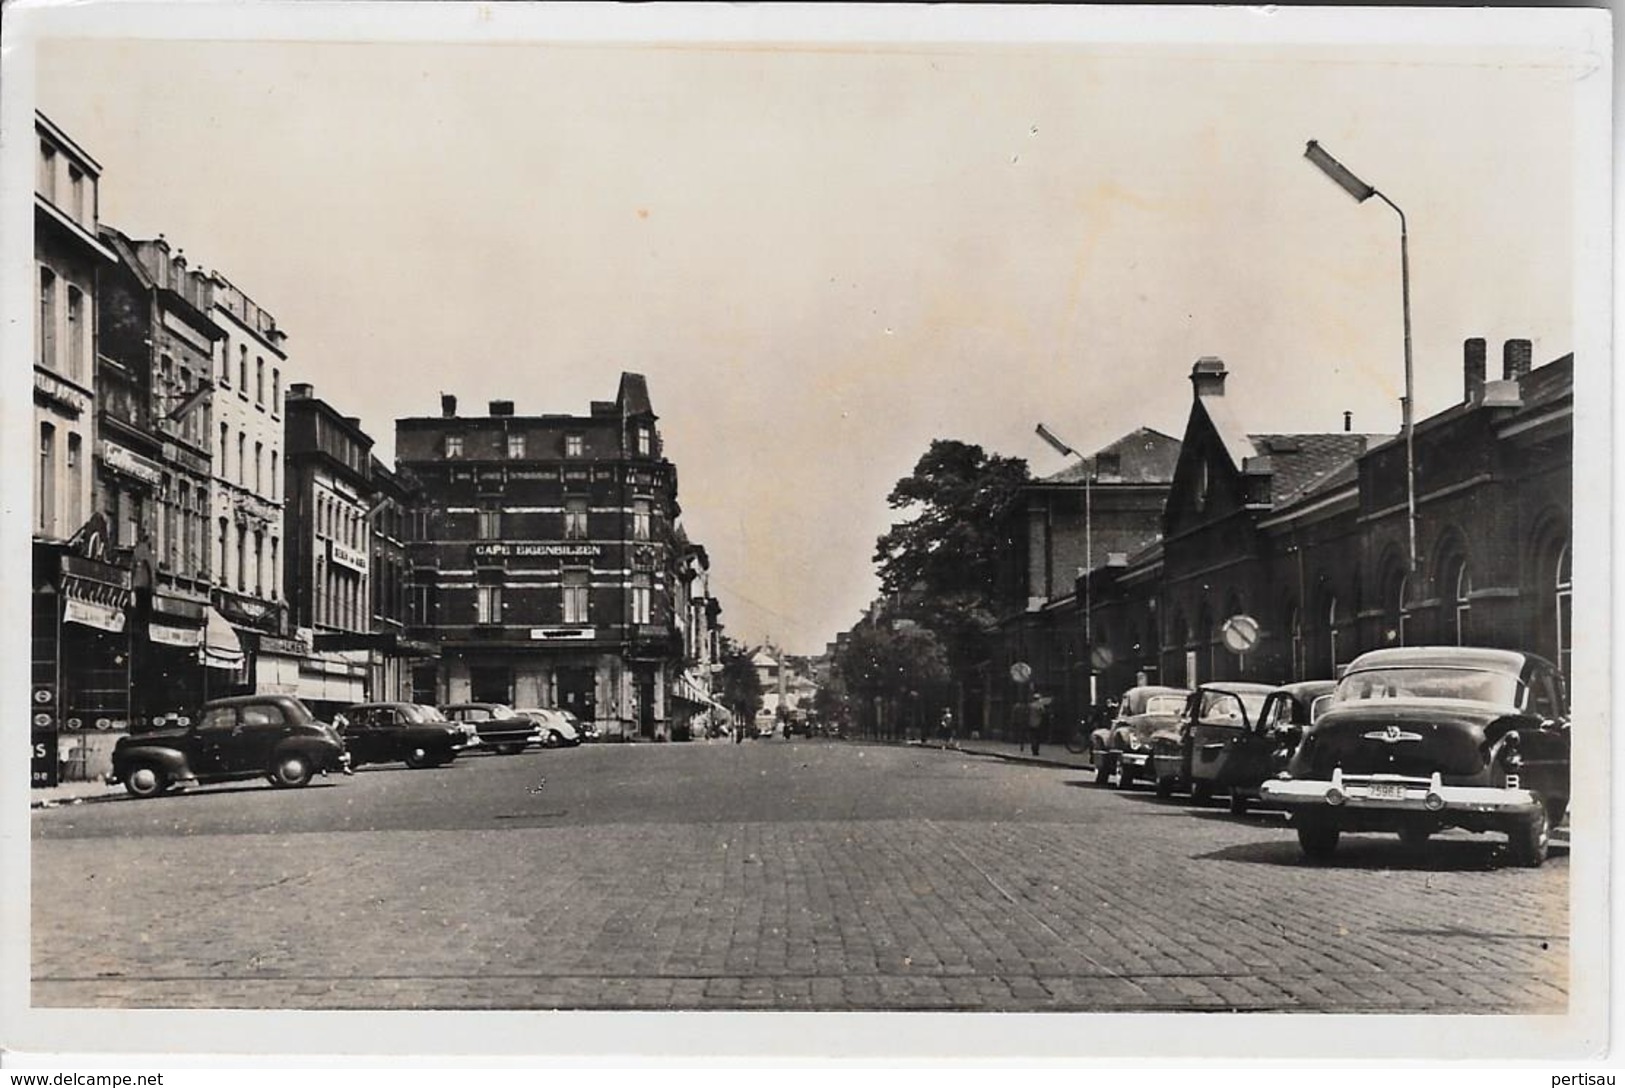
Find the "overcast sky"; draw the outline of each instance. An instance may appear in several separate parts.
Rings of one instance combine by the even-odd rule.
[[[220,270],[275,315],[289,335],[290,375],[363,422],[389,457],[395,417],[436,414],[440,391],[458,393],[465,413],[507,397],[520,413],[586,412],[589,400],[613,398],[621,370],[646,373],[692,538],[708,547],[729,633],[812,653],[854,622],[875,591],[872,544],[893,518],[883,498],[936,436],[964,439],[1053,473],[1063,462],[1032,434],[1041,419],[1078,449],[1094,449],[1143,424],[1179,436],[1190,407],[1190,365],[1203,354],[1224,357],[1241,418],[1257,432],[1337,430],[1347,409],[1362,432],[1398,429],[1402,362],[1397,218],[1376,200],[1359,206],[1302,158],[1312,137],[1405,208],[1410,220],[1419,415],[1460,398],[1462,338],[1487,336],[1496,368],[1504,338],[1533,338],[1537,364],[1575,350],[1576,149],[1607,136],[1576,124],[1575,95],[1591,64],[1579,51],[1545,46],[1097,44],[497,45],[121,41],[50,41],[40,49],[36,103],[102,163],[101,218],[136,238],[163,233],[196,264]]]

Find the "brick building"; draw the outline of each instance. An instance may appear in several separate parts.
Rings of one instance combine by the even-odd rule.
[[[443,397],[441,416],[399,419],[396,426],[397,466],[422,488],[410,531],[411,637],[440,645],[442,660],[418,668],[413,688],[419,701],[492,701],[521,706],[559,706],[596,722],[606,737],[661,739],[671,736],[685,663],[678,582],[685,555],[678,529],[677,469],[665,456],[644,377],[626,372],[613,402],[595,402],[587,415],[516,416],[511,401],[492,401],[488,416],[458,416],[455,397]]]

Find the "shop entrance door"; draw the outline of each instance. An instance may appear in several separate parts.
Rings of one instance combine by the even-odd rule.
[[[584,722],[596,722],[595,683],[595,668],[588,667],[560,667],[556,672],[556,686],[559,708],[573,713]]]

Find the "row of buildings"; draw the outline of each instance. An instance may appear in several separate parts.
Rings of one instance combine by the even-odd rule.
[[[361,421],[320,398],[289,357],[288,338],[271,314],[220,272],[196,267],[163,237],[135,240],[99,219],[100,164],[46,116],[36,115],[35,259],[37,298],[33,375],[32,717],[35,784],[101,773],[116,737],[131,727],[191,713],[203,699],[251,690],[295,693],[324,713],[370,698],[566,706],[614,737],[679,737],[710,709],[721,609],[709,589],[709,556],[680,527],[676,469],[665,457],[644,378],[623,373],[617,397],[581,415],[515,416],[512,402],[492,402],[488,416],[458,416],[455,397],[443,397],[441,415],[397,421],[395,465],[381,462]]]
[[[1078,721],[1133,685],[1188,686],[1218,678],[1274,682],[1333,677],[1363,650],[1396,645],[1470,644],[1534,650],[1571,672],[1573,356],[1533,368],[1531,341],[1506,341],[1498,377],[1489,373],[1488,344],[1475,337],[1464,342],[1460,401],[1413,426],[1414,477],[1403,436],[1356,433],[1345,413],[1343,431],[1271,435],[1248,430],[1249,406],[1270,395],[1216,358],[1202,358],[1191,368],[1191,408],[1181,439],[1141,427],[1052,476],[1027,483],[1000,535],[1007,543],[994,595],[998,621],[977,674],[960,678],[968,728],[998,733],[1009,727],[1013,707],[1035,689],[1051,697],[1057,728]],[[1245,653],[1231,650],[1226,627],[1238,630]],[[1409,491],[1414,493],[1416,534],[1412,553]],[[885,621],[879,608],[865,622]]]

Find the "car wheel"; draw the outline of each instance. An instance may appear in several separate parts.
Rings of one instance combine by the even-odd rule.
[[[1229,796],[1229,810],[1231,814],[1238,816],[1246,815],[1250,807],[1250,799],[1237,790],[1232,790]]]
[[[1114,770],[1113,784],[1116,790],[1121,791],[1129,790],[1134,783],[1135,772],[1133,767],[1119,760]]]
[[[1542,805],[1535,814],[1508,827],[1508,855],[1513,865],[1520,867],[1539,867],[1547,860],[1550,843],[1550,823],[1546,808]]]
[[[421,748],[415,748],[405,755],[404,761],[407,767],[414,769],[420,769],[435,766],[438,762],[427,751]]]
[[[1172,796],[1174,792],[1175,780],[1170,777],[1160,777],[1156,779],[1155,788],[1156,797],[1164,798],[1168,798]]]
[[[1405,825],[1398,828],[1398,837],[1403,844],[1414,847],[1419,847],[1427,843],[1433,832],[1432,828],[1415,825]]]
[[[298,788],[308,784],[312,776],[312,769],[309,761],[305,756],[297,754],[289,754],[278,758],[271,775],[272,784],[280,788]]]
[[[563,743],[563,739],[561,735],[555,731],[550,731],[543,740],[543,746],[549,748],[557,748]]]
[[[156,797],[166,792],[170,785],[168,777],[162,769],[152,764],[137,764],[131,768],[124,777],[124,785],[129,794],[138,798]]]
[[[1095,749],[1091,754],[1092,761],[1094,765],[1095,775],[1094,780],[1096,784],[1106,784],[1112,775],[1112,769],[1107,763],[1104,752]]]
[[[1551,828],[1558,827],[1567,813],[1568,804],[1566,799],[1562,800],[1550,799],[1545,804],[1548,822]]]
[[[1201,805],[1211,804],[1213,797],[1213,790],[1211,782],[1204,780],[1195,780],[1190,787],[1191,796],[1194,802]]]
[[[1329,860],[1335,852],[1340,838],[1340,829],[1320,823],[1309,823],[1298,826],[1297,835],[1302,852],[1309,861],[1318,862]]]

